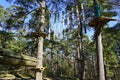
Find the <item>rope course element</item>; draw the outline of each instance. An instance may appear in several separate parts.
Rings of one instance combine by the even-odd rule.
[[[18,69],[6,71],[0,71],[0,74],[4,74],[13,72],[17,72],[27,70],[32,70],[34,68],[32,67],[26,67],[28,68]]]
[[[116,21],[116,19],[105,17],[99,16],[101,17],[96,17],[87,24],[91,27],[98,27],[98,25],[102,27],[108,22],[111,21]]]

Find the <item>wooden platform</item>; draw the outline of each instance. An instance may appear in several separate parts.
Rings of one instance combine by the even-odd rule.
[[[96,27],[101,26],[102,27],[110,21],[116,21],[116,19],[105,17],[99,16],[101,17],[96,17],[91,20],[88,24],[90,27]]]
[[[37,63],[37,59],[33,57],[26,55],[18,53],[11,52],[3,50],[0,49],[0,64],[6,65],[10,65],[23,66],[36,67]]]

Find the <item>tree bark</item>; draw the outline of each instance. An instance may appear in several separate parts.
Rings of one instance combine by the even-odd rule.
[[[43,58],[43,44],[44,40],[43,36],[39,36],[41,37],[38,37],[38,47],[37,60],[38,62],[36,67],[38,68],[42,68],[43,66],[42,62]],[[44,28],[45,16],[45,0],[43,0],[39,3],[41,4],[40,7],[41,5],[41,10],[40,23],[41,24],[40,27],[40,32],[44,32]],[[42,71],[40,72],[41,71],[37,71],[36,74],[36,80],[43,80],[42,77]]]
[[[37,64],[37,68],[41,68],[43,64],[42,65],[43,55],[42,57],[43,51],[43,39],[44,41],[43,37],[39,37],[38,46],[38,52],[37,57],[38,61]],[[39,72],[39,70],[36,74],[36,80],[42,80],[42,72]]]
[[[97,37],[96,42],[97,52],[98,66],[98,72],[99,80],[105,80],[104,66],[103,55],[103,50],[102,41],[101,30],[100,33]]]

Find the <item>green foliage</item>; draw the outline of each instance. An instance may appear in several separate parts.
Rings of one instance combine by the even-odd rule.
[[[26,47],[26,43],[25,40],[11,40],[13,41],[6,42],[6,46],[7,44],[6,49],[9,49],[13,51],[13,52],[17,52],[24,53],[24,48]]]
[[[12,40],[13,40],[13,36],[14,34],[6,32],[7,31],[0,31],[0,45],[2,48],[6,48],[6,42]]]
[[[104,59],[106,64],[107,76],[110,77],[114,76],[115,73],[114,72],[115,68],[119,67],[118,66],[118,57],[116,56],[118,56],[115,50],[117,44],[120,43],[120,38],[117,36],[120,36],[120,31],[113,28],[106,28],[108,29],[104,29],[103,34],[103,40],[104,54]]]
[[[4,10],[2,6],[0,4],[0,21],[1,21],[5,19],[4,14]]]
[[[41,9],[40,7],[40,9],[36,9],[36,11],[32,13],[31,17],[33,17],[29,20],[28,24],[29,28],[33,30],[33,31],[37,31],[37,33],[40,29],[40,25],[41,25],[40,21]],[[50,26],[50,21],[49,23],[50,19],[50,13],[47,7],[45,10],[46,15],[45,16],[45,26],[44,24],[46,30],[47,28],[47,31]]]
[[[65,78],[66,75],[66,77],[70,77],[73,76],[73,70],[72,66],[70,62],[69,61],[69,64],[67,60],[65,60],[61,63],[65,65],[61,65],[62,67],[61,71],[62,69],[62,74]]]
[[[104,12],[100,15],[111,17],[116,16],[118,14],[115,12],[110,12],[112,11],[108,12]]]
[[[23,27],[24,21],[26,19],[23,19],[27,17],[26,16],[27,10],[24,8],[17,6],[13,5],[9,7],[8,7],[5,12],[5,14],[6,20],[5,18],[6,22],[5,20],[6,27],[5,25],[6,29],[16,29],[17,30],[21,27]]]
[[[35,0],[23,0],[25,1],[17,0],[5,0],[11,3],[13,3],[21,6],[27,9],[31,9],[35,7],[33,6],[38,6],[36,5],[37,3],[37,1]]]

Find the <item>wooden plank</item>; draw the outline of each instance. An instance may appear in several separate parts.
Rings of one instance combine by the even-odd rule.
[[[23,66],[36,67],[37,61],[27,60],[26,60],[23,58],[18,58],[10,57],[6,56],[8,57],[4,56],[0,56],[0,64],[9,65]]]

